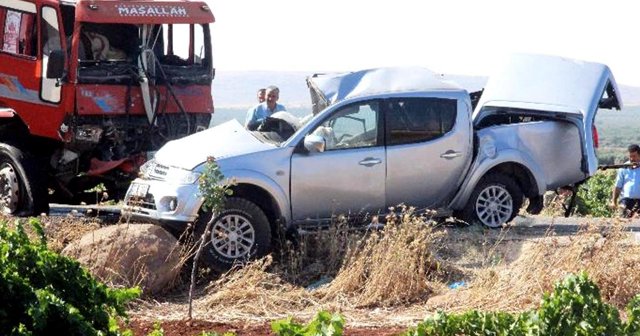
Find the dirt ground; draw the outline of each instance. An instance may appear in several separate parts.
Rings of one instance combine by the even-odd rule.
[[[227,332],[232,332],[239,336],[260,336],[275,335],[271,332],[271,328],[268,323],[258,324],[244,324],[238,323],[232,324],[211,322],[199,320],[186,321],[186,320],[163,321],[160,326],[164,332],[164,335],[176,335],[185,336],[200,335],[204,332],[216,332],[221,335]],[[356,336],[378,336],[397,335],[405,330],[397,327],[361,328],[354,328],[347,326],[343,334],[347,336],[351,335]],[[141,320],[133,320],[129,328],[133,331],[134,335],[146,335],[155,329],[153,322]]]
[[[598,263],[615,255],[637,255],[621,261],[632,275],[640,264],[640,253],[625,253],[617,247],[607,247],[606,241],[611,239],[611,234],[594,230],[578,236],[561,232],[515,228],[492,230],[474,226],[451,226],[440,227],[434,231],[439,238],[428,242],[433,245],[428,250],[430,258],[438,260],[439,275],[425,280],[429,283],[428,291],[418,297],[405,299],[400,303],[372,304],[361,305],[349,294],[329,296],[321,290],[309,289],[313,284],[326,278],[331,282],[337,275],[315,264],[319,260],[336,258],[342,264],[349,249],[344,246],[336,256],[314,256],[314,263],[307,260],[287,260],[288,267],[275,267],[224,279],[216,274],[205,274],[200,278],[193,303],[193,320],[187,320],[188,277],[184,276],[181,282],[162,296],[141,298],[133,302],[129,311],[130,323],[128,327],[137,335],[146,335],[153,331],[155,323],[159,323],[165,335],[199,335],[203,332],[233,332],[237,335],[272,335],[270,321],[291,317],[300,322],[307,322],[320,310],[339,312],[346,318],[345,335],[396,335],[415,325],[440,308],[452,312],[470,309],[520,311],[535,306],[543,293],[551,288],[553,281],[567,272],[576,271],[572,268],[561,268],[585,261],[584,267],[611,273],[614,268],[600,267]],[[51,249],[59,251],[70,242],[99,227],[113,223],[112,219],[105,221],[98,217],[92,218],[68,216],[43,218]],[[640,276],[628,276],[630,284],[603,283],[603,292],[620,293],[620,287],[628,292],[640,293]],[[318,239],[317,244],[324,245],[325,249],[335,249],[336,242]],[[626,299],[612,294],[609,299],[623,306]],[[549,282],[542,285],[530,286],[532,276],[537,281]],[[404,283],[391,283],[388,292]],[[546,266],[560,270],[556,273],[546,270]],[[333,231],[328,239],[341,235]],[[575,259],[563,259],[565,255],[575,256]],[[307,249],[312,250],[320,246],[310,245]],[[306,251],[305,259],[314,254]],[[513,292],[513,288],[520,288],[520,292]],[[629,244],[620,245],[627,249]]]

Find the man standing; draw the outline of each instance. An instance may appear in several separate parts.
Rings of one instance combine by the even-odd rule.
[[[618,204],[618,199],[622,194],[622,198],[620,201],[620,205],[624,207],[624,216],[627,217],[640,210],[640,169],[637,168],[640,164],[640,146],[635,144],[628,147],[629,157],[629,161],[625,163],[633,164],[634,166],[627,168],[622,168],[618,170],[616,181],[613,189],[611,206],[614,210]]]
[[[263,103],[265,100],[266,90],[265,88],[261,88],[257,91],[257,95],[258,103]]]
[[[286,111],[286,108],[282,105],[277,103],[279,96],[279,91],[278,87],[274,86],[270,86],[266,88],[266,101],[255,106],[255,107],[248,110],[246,118],[245,127],[249,130],[256,130],[261,123],[265,121],[266,118],[276,112],[282,111]]]

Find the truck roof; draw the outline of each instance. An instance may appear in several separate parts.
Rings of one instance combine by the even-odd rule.
[[[181,23],[192,24],[202,24],[211,23],[215,21],[214,17],[209,6],[203,1],[177,0],[63,0],[62,3],[76,6],[76,16],[78,21],[100,23],[154,24],[177,24]]]
[[[445,80],[439,75],[428,69],[420,67],[383,67],[346,73],[330,74],[317,74],[308,78],[309,87],[323,100],[326,107],[340,101],[360,96],[404,92],[439,91],[445,90],[450,91],[466,91],[455,83]]]

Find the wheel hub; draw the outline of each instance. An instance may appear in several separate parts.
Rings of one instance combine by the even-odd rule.
[[[18,177],[14,169],[11,165],[5,164],[0,169],[0,211],[7,214],[12,214],[17,210],[19,201],[19,191]]]
[[[255,232],[252,224],[245,216],[234,214],[228,214],[218,219],[215,223],[212,232],[211,241],[215,251],[226,258],[235,259],[243,257],[248,254],[255,243]]]
[[[485,225],[492,227],[497,227],[507,222],[511,216],[513,211],[513,200],[511,195],[507,189],[503,186],[498,184],[488,186],[480,192],[477,199],[475,208],[478,219]]]

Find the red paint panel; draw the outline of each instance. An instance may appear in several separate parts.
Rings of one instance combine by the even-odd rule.
[[[59,105],[44,103],[40,98],[40,65],[38,60],[25,56],[15,55],[8,53],[0,52],[0,63],[3,69],[0,73],[0,106],[6,106],[10,107],[15,111],[28,127],[31,134],[56,139],[58,139],[57,130],[65,115],[64,109]]]
[[[145,114],[141,91],[139,87],[134,87],[130,88],[131,99],[127,99],[127,86],[82,84],[84,85],[78,85],[76,94],[77,100],[78,114],[83,115],[118,115],[127,113],[126,104],[128,100],[132,103],[129,106],[128,113],[133,114]],[[181,102],[186,112],[200,112],[213,113],[213,104],[210,86],[202,85],[192,85],[194,86],[177,87],[173,87],[175,94]],[[160,101],[157,103],[159,113],[178,113],[180,111],[175,101],[165,87],[158,87]]]
[[[169,0],[163,1],[103,1],[96,0],[88,1],[79,0],[76,11],[77,20],[83,22],[106,23],[152,24],[170,23],[195,23],[202,24],[214,22],[214,17],[208,5],[204,2],[199,2],[173,1]]]

